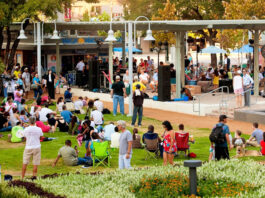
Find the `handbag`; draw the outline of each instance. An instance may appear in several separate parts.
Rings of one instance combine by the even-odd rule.
[[[38,85],[36,84],[31,84],[31,89],[36,90],[34,89],[38,89]]]

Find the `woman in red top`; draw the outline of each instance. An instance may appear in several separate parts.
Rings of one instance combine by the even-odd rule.
[[[173,165],[173,163],[174,155],[177,150],[177,148],[175,138],[175,133],[171,124],[169,121],[164,121],[162,124],[165,131],[163,137],[163,146],[164,150],[163,155],[163,165],[167,165],[168,162]]]
[[[265,131],[263,134],[263,141],[262,139],[260,143],[261,147],[261,151],[262,155],[265,155]]]

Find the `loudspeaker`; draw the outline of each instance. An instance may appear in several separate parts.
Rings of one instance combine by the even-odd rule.
[[[159,66],[158,69],[158,100],[161,101],[170,101],[171,99],[171,91],[170,74],[170,66]]]
[[[89,90],[91,90],[91,91],[96,88],[99,89],[100,87],[100,83],[99,66],[98,61],[94,60],[93,60],[89,62],[89,79],[87,79],[89,82]]]

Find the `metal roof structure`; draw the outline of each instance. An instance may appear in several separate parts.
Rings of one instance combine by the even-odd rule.
[[[125,30],[125,24],[132,23],[137,24],[137,30],[147,30],[149,22],[151,25],[151,29],[154,30],[182,31],[188,31],[206,29],[210,28],[217,29],[238,29],[261,30],[265,30],[265,20],[180,20],[176,21],[124,21],[102,22],[57,22],[56,24],[58,30],[89,30],[93,31],[102,30],[109,30],[110,24],[111,22],[113,30]],[[11,30],[20,30],[21,22],[17,22],[12,24]],[[30,24],[26,29],[28,30],[33,29],[33,24]],[[53,26],[54,22],[44,22]]]

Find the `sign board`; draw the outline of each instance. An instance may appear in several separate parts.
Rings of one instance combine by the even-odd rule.
[[[52,55],[47,55],[48,69],[50,69],[54,72],[56,72],[56,55],[54,54],[50,54]]]

